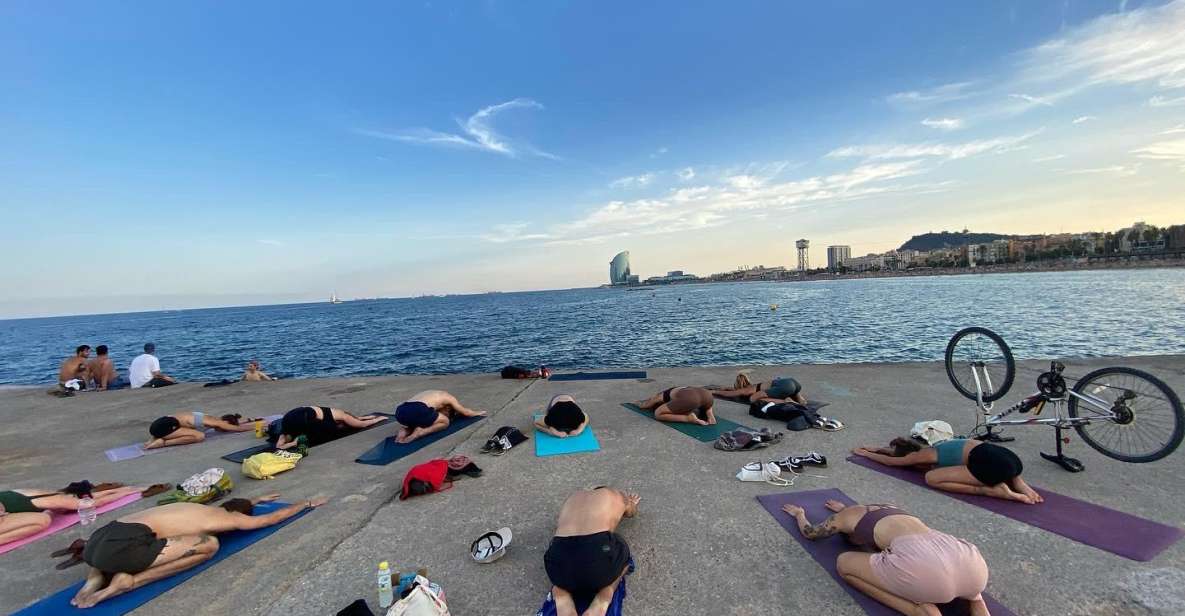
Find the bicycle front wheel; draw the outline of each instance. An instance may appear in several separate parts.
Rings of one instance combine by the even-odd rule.
[[[1010,349],[1003,339],[993,331],[980,327],[968,327],[957,332],[948,343],[945,353],[945,368],[951,383],[959,393],[971,400],[976,401],[981,391],[984,402],[993,402],[1005,396],[1011,387],[1015,376],[1015,362]],[[977,387],[975,373],[981,377]]]
[[[1104,455],[1124,462],[1143,463],[1162,459],[1177,449],[1185,435],[1185,411],[1176,393],[1157,377],[1137,369],[1122,367],[1112,367],[1096,370],[1084,376],[1075,385],[1072,391],[1088,399],[1070,396],[1067,407],[1068,417],[1093,419],[1090,424],[1074,426],[1076,431],[1086,443]]]

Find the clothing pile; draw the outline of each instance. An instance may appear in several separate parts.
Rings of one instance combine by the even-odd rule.
[[[514,447],[524,442],[529,439],[520,430],[512,426],[504,426],[496,430],[491,438],[486,441],[481,450],[482,453],[486,453],[497,456],[505,453]]]
[[[781,402],[760,401],[749,404],[749,415],[763,419],[787,422],[787,429],[793,431],[802,431],[813,428],[829,431],[837,431],[843,429],[844,425],[839,420],[822,416],[817,411],[818,406],[810,405],[804,405],[793,402]]]
[[[451,489],[453,481],[462,476],[481,477],[482,471],[468,456],[458,455],[447,460],[441,459],[432,460],[412,467],[405,476],[400,497],[401,501],[411,497]]]
[[[738,428],[720,435],[714,444],[714,448],[725,451],[747,451],[764,447],[782,441],[783,433],[772,433],[769,428],[763,428],[758,431],[742,428]]]

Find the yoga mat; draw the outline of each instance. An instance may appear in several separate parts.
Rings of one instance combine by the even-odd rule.
[[[713,442],[722,434],[738,428],[753,430],[745,426],[717,416],[717,424],[703,426],[696,424],[669,422],[658,422],[703,442]],[[653,412],[643,410],[634,404],[630,403],[623,403],[622,406],[643,416],[654,419]]]
[[[354,461],[358,463],[372,465],[387,465],[447,436],[459,431],[484,418],[484,416],[476,417],[460,417],[454,418],[445,430],[427,435],[409,443],[402,444],[395,442],[394,436],[387,437]]]
[[[241,464],[243,460],[258,453],[276,451],[275,447],[270,443],[265,443],[260,445],[254,446],[243,450],[232,452],[220,457],[231,462]],[[331,442],[377,427],[389,424],[394,417],[394,415],[386,413],[377,412],[368,414],[385,416],[387,420],[379,422],[366,428],[359,429],[355,429],[343,426],[338,428],[336,438],[309,448],[313,448]]]
[[[69,602],[81,587],[83,581],[43,599],[13,615],[16,616],[58,616],[70,614],[98,616],[119,616],[132,611],[177,586],[220,561],[246,548],[311,511],[307,509],[281,523],[265,528],[247,531],[236,531],[218,535],[219,549],[212,558],[192,568],[154,582],[102,602],[88,609],[79,609],[71,606]],[[259,504],[254,507],[253,515],[261,515],[283,508],[288,504],[272,502]],[[81,568],[84,576],[86,567]],[[200,605],[200,600],[194,605]]]
[[[125,446],[107,450],[105,454],[108,460],[114,462],[133,459],[166,451],[171,451],[183,446],[174,446],[164,447],[148,450],[143,449],[143,443],[135,443]],[[247,434],[251,432],[222,432],[212,429],[204,430],[206,437],[204,442],[238,434]],[[268,423],[282,417],[282,415],[271,415],[261,419]]]
[[[968,495],[937,491],[945,495],[1090,546],[1137,561],[1150,561],[1185,535],[1184,530],[1033,486],[1046,502],[1034,505],[977,495]],[[923,472],[907,467],[890,467],[859,456],[849,456],[848,461],[872,470],[927,488]]]
[[[549,381],[571,381],[594,380],[645,379],[648,374],[644,371],[610,371],[596,373],[582,372],[559,374],[554,374],[550,377]]]
[[[537,457],[600,451],[600,445],[590,425],[586,426],[579,436],[569,436],[565,438],[559,438],[535,428],[536,436],[535,442]],[[533,416],[537,420],[542,418],[544,414],[537,414]]]
[[[38,533],[21,539],[0,545],[0,554],[6,553],[72,526],[79,522],[79,517],[76,512],[64,513],[50,511],[51,521],[50,526]],[[99,515],[124,506],[141,499],[140,494],[136,493],[126,496],[96,509]]]
[[[817,541],[811,541],[801,535],[795,519],[781,510],[784,504],[794,504],[804,508],[808,518],[816,523],[825,519],[832,513],[823,506],[827,500],[836,500],[848,505],[857,504],[839,489],[821,489],[800,492],[766,495],[756,497],[765,510],[792,536],[796,539],[803,549],[814,558],[869,616],[900,616],[898,612],[882,604],[843,581],[837,571],[836,562],[840,553],[856,550],[841,534]],[[945,616],[960,616],[969,613],[968,602],[961,600],[939,606],[941,613]],[[992,616],[1016,616],[984,592],[983,597]]]
[[[622,578],[615,591],[609,607],[605,616],[623,616],[623,603],[627,595],[626,582],[628,577],[635,569],[634,560],[630,558],[626,576]],[[550,591],[536,616],[558,616],[557,608]],[[583,614],[587,609],[592,597],[574,597],[574,603],[578,614]]]

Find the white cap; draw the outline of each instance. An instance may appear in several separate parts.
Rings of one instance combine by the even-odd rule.
[[[510,528],[504,527],[494,531],[486,532],[471,544],[470,554],[476,562],[485,564],[494,562],[504,556],[507,548],[510,544],[513,536]]]

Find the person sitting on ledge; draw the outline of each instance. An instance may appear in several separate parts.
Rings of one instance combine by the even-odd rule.
[[[128,376],[130,384],[133,389],[145,387],[152,388],[166,387],[177,383],[176,379],[161,372],[159,360],[155,355],[155,344],[150,342],[143,345],[144,353],[133,359],[129,367]]]
[[[714,399],[711,392],[703,388],[682,386],[667,389],[643,401],[639,401],[636,405],[645,410],[653,410],[655,419],[666,422],[691,423],[702,425],[713,425],[717,424],[714,412]]]
[[[68,512],[77,512],[81,496],[90,494],[95,508],[100,507],[134,493],[142,492],[143,488],[118,486],[100,490],[103,486],[93,487],[87,482],[79,482],[59,491],[30,489],[0,491],[0,545],[25,538],[40,532],[49,527],[52,521],[49,511]]]
[[[468,417],[485,416],[485,411],[476,411],[465,407],[452,395],[447,392],[439,390],[428,390],[419,393],[395,408],[395,420],[402,425],[395,438],[397,443],[408,443],[427,435],[446,429],[451,424],[451,418],[457,415]]]
[[[101,391],[126,387],[128,384],[120,379],[118,372],[109,356],[107,345],[100,345],[95,348],[96,357],[87,362],[88,378],[95,389]]]
[[[911,466],[929,469],[925,476],[926,483],[935,489],[964,494],[975,494],[1033,504],[1041,503],[1045,500],[1020,477],[1024,465],[1015,453],[1004,447],[971,439],[950,439],[929,447],[913,438],[896,438],[890,444],[890,448],[877,448],[863,447],[853,450],[854,454],[890,466]]]
[[[338,438],[337,432],[341,426],[357,429],[363,429],[385,420],[385,416],[369,415],[357,417],[345,410],[320,406],[306,406],[292,409],[285,414],[281,420],[281,434],[276,444],[276,449],[290,449],[296,446],[299,436],[306,436],[309,446],[316,446]]]
[[[506,379],[533,379],[537,378],[548,379],[552,375],[552,370],[545,366],[541,366],[537,369],[530,369],[520,366],[510,365],[501,369],[500,374],[501,378]]]
[[[244,419],[239,415],[224,415],[219,418],[210,417],[201,412],[181,412],[159,418],[153,421],[149,428],[152,439],[144,445],[144,449],[153,449],[170,446],[197,443],[205,440],[205,432],[207,428],[223,432],[244,432],[253,430],[254,419]]]
[[[535,427],[544,432],[560,438],[580,435],[588,425],[589,418],[576,403],[573,397],[565,394],[553,396],[544,416],[534,422]]]
[[[747,398],[749,402],[767,401],[780,402],[793,402],[805,405],[808,400],[801,394],[802,389],[801,384],[793,378],[787,377],[778,377],[767,383],[752,384],[744,372],[737,374],[733,389],[720,389],[709,387],[716,396],[731,398]]]
[[[559,515],[555,534],[544,556],[545,570],[553,586],[551,591],[557,610],[557,616],[577,616],[574,596],[591,599],[584,616],[602,616],[606,614],[617,586],[626,573],[630,559],[630,547],[615,531],[622,519],[636,517],[640,500],[638,495],[603,486],[577,492],[567,498]]]
[[[72,606],[87,608],[152,582],[189,569],[212,558],[220,548],[216,534],[233,531],[260,529],[280,523],[309,508],[315,508],[328,501],[324,498],[306,500],[263,515],[251,515],[254,505],[275,500],[279,495],[274,494],[251,500],[236,497],[217,506],[193,503],[173,503],[154,507],[119,518],[94,531],[84,547],[82,558],[90,567],[84,584],[71,601]]]
[[[243,381],[253,382],[262,381],[268,381],[279,380],[260,370],[260,363],[256,360],[251,360],[246,366],[245,371],[241,379]]]
[[[59,371],[59,385],[64,385],[71,381],[77,380],[81,383],[79,388],[84,388],[88,379],[88,372],[87,368],[91,347],[88,345],[81,345],[76,348],[75,354],[62,362]]]
[[[857,550],[842,552],[837,559],[837,570],[845,582],[893,610],[910,615],[941,616],[938,605],[961,599],[968,600],[971,616],[990,616],[982,595],[988,581],[988,568],[977,547],[969,542],[929,528],[918,518],[895,506],[875,504],[848,506],[830,499],[824,505],[835,514],[818,524],[811,524],[801,507],[791,504],[785,505],[782,511],[796,518],[800,532],[809,540],[818,540],[842,533],[855,545],[876,550],[872,552]]]

